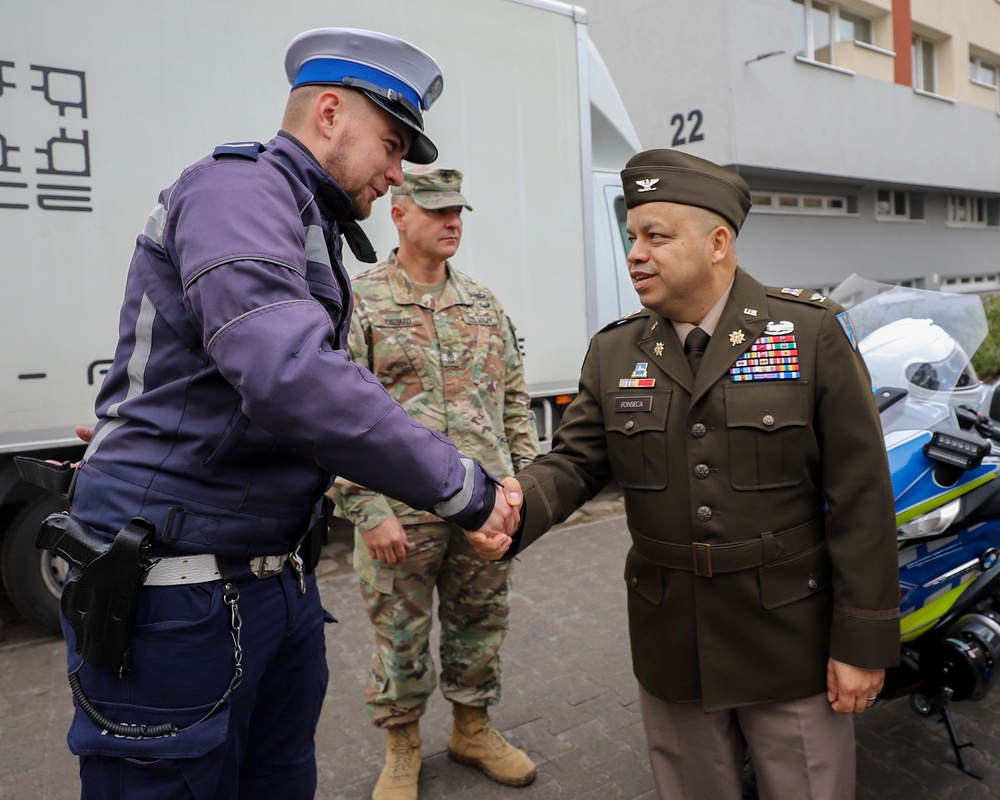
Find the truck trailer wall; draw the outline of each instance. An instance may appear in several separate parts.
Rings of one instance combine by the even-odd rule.
[[[13,564],[13,528],[33,541],[17,551],[31,556],[37,515],[52,509],[32,488],[20,483],[10,459],[16,452],[72,459],[79,448],[72,426],[92,423],[95,396],[114,352],[125,275],[135,241],[161,191],[183,168],[225,142],[270,139],[278,129],[289,89],[283,68],[284,47],[296,34],[311,28],[333,26],[369,28],[404,37],[433,54],[446,77],[443,95],[424,117],[428,132],[441,150],[438,165],[461,169],[473,207],[455,266],[492,286],[522,336],[529,387],[541,396],[574,390],[590,333],[636,305],[624,274],[624,254],[615,207],[617,172],[639,143],[612,81],[588,38],[584,10],[548,0],[303,0],[282,4],[243,0],[129,0],[31,0],[6,7],[0,35],[0,237],[4,251],[0,305],[5,341],[0,358],[0,538],[9,522],[1,564],[3,575],[37,573],[38,565]],[[395,242],[387,199],[377,203],[366,227],[383,258]],[[59,574],[42,565],[50,589],[58,593]]]
[[[332,25],[375,28],[406,37],[436,56],[445,76],[445,92],[424,120],[441,153],[438,164],[463,169],[474,208],[456,265],[494,288],[524,337],[529,382],[539,384],[565,377],[579,366],[589,335],[603,319],[587,290],[590,184],[590,110],[586,102],[587,42],[582,10],[555,3],[533,4],[504,0],[367,0],[363,3],[302,0],[292,4],[136,0],[132,2],[36,0],[7,9],[0,45],[0,232],[4,245],[5,292],[0,295],[0,315],[16,345],[3,348],[0,393],[4,419],[0,447],[11,450],[24,440],[45,441],[69,435],[72,422],[92,419],[93,401],[116,340],[118,308],[131,249],[159,192],[187,165],[225,141],[268,140],[278,128],[288,90],[282,67],[284,45],[302,29]],[[387,229],[388,200],[381,201],[367,225],[383,257],[395,239]],[[622,161],[630,148],[602,118],[602,141],[609,131]]]

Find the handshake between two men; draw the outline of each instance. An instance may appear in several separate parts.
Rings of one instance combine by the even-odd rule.
[[[503,480],[502,490],[497,491],[493,512],[482,529],[475,531],[466,531],[466,536],[479,557],[492,561],[500,560],[512,545],[513,538],[520,526],[522,495],[520,484],[514,477],[508,477]]]
[[[496,494],[493,511],[483,527],[476,531],[466,531],[466,536],[479,557],[492,561],[499,561],[510,547],[520,524],[522,493],[519,482],[513,476],[504,479]],[[94,434],[94,428],[78,424],[75,429],[76,435],[85,443],[90,443]],[[77,468],[79,461],[71,466]],[[59,462],[49,461],[54,464]]]

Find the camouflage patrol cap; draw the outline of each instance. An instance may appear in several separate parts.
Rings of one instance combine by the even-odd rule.
[[[392,187],[392,196],[410,196],[416,204],[425,209],[432,210],[462,206],[471,211],[472,207],[461,193],[461,184],[463,175],[459,170],[444,169],[417,168],[403,171],[403,181],[401,185]]]
[[[705,208],[718,214],[731,223],[738,233],[751,206],[749,187],[739,174],[706,160],[680,151],[666,149],[655,149],[636,154],[627,163],[621,174],[627,208],[650,202],[669,202]]]

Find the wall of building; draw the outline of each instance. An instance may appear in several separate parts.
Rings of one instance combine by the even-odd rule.
[[[738,238],[737,248],[741,265],[765,283],[829,289],[853,273],[880,280],[913,283],[924,288],[936,288],[942,279],[992,275],[1000,272],[1000,234],[995,230],[972,230],[947,227],[946,222],[946,199],[944,194],[925,194],[924,221],[875,221],[875,190],[867,189],[859,193],[857,214],[840,217],[771,214],[752,211]]]
[[[711,158],[717,153],[731,152],[732,148],[722,149],[718,145],[731,137],[733,129],[729,94],[725,86],[725,66],[730,52],[729,29],[725,22],[728,3],[723,0],[578,0],[588,11],[589,32],[616,82],[642,143],[646,148],[684,146]]]
[[[766,281],[818,287],[834,285],[853,271],[886,280],[914,280],[934,289],[946,277],[1000,273],[1000,224],[978,229],[947,226],[947,194],[971,194],[1000,202],[1000,124],[996,92],[969,81],[969,52],[1000,53],[1000,2],[993,0],[911,0],[913,32],[938,38],[938,96],[897,82],[898,60],[910,60],[911,42],[895,43],[892,12],[898,0],[848,0],[843,5],[871,18],[876,47],[860,47],[849,41],[833,45],[834,68],[795,55],[798,37],[792,0],[579,0],[588,10],[590,33],[608,65],[645,147],[676,147],[741,170],[754,190],[786,189],[804,194],[834,191],[854,197],[849,216],[752,213],[739,241],[741,261]],[[882,188],[916,193],[923,201],[922,221],[876,221],[876,192]]]

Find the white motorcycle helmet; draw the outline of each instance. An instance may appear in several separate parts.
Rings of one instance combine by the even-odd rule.
[[[975,372],[965,351],[949,334],[930,319],[903,318],[878,328],[860,342],[859,349],[868,367],[874,388],[885,387],[905,388],[913,397],[957,406],[968,405],[978,409],[985,395],[985,388]]]

